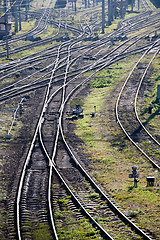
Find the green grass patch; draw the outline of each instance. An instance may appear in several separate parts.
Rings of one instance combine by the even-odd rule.
[[[49,240],[53,239],[53,238],[50,232],[49,227],[48,225],[44,223],[39,223],[41,224],[38,224],[37,228],[33,233],[33,239],[38,240],[43,240],[41,239],[45,240]]]
[[[62,205],[67,205],[68,201],[68,200],[64,198],[62,199],[58,199],[57,202],[58,203]]]
[[[152,133],[153,135],[157,133],[159,130],[158,124],[159,124],[160,117],[159,112],[160,114],[160,100],[157,100],[157,85],[159,85],[160,83],[160,57],[158,56],[157,56],[152,63],[149,79],[147,77],[147,81],[144,82],[152,83],[152,87],[151,85],[150,88],[148,83],[148,88],[147,92],[145,92],[143,104],[139,104],[139,102],[137,103],[137,107],[139,115],[140,118],[143,123],[149,127],[149,129],[152,129]],[[150,115],[149,110],[148,112],[150,106],[152,106],[152,112]]]
[[[71,198],[70,196],[66,196],[56,201],[56,205],[54,208],[54,217],[56,225],[56,228],[59,239],[69,240],[72,239],[77,239],[75,240],[84,239],[102,239],[101,235],[100,235],[98,230],[94,229],[94,227],[90,224],[89,220],[84,217],[83,219],[83,215],[81,215],[81,219],[79,221],[76,216],[78,212],[78,214],[82,214],[81,209],[76,209],[72,211],[69,206],[72,206]],[[59,191],[59,186],[55,184],[52,184],[53,193],[54,192]],[[95,198],[96,196],[95,195],[91,196],[91,197]]]
[[[33,20],[29,20],[29,23],[28,21],[22,22],[21,23],[22,27],[21,32],[20,30],[17,34],[16,32],[16,36],[21,35],[31,30],[35,27],[35,22],[37,21]],[[14,25],[12,25],[12,32],[14,32]]]
[[[97,73],[93,80],[91,80],[89,84],[94,88],[102,88],[112,86],[117,82],[121,81],[124,77],[126,73],[127,75],[128,70],[132,64],[132,62],[126,61],[121,61],[117,63],[112,65],[113,66],[109,68],[104,70]],[[129,60],[131,59],[129,56]]]
[[[105,187],[126,212],[127,215],[135,219],[140,226],[154,232],[159,239],[160,235],[158,229],[158,220],[159,207],[158,209],[159,201],[158,183],[160,185],[160,176],[158,171],[154,170],[150,164],[124,136],[115,120],[114,110],[116,98],[118,95],[117,87],[124,81],[129,73],[130,69],[136,58],[131,57],[119,63],[112,65],[112,68],[103,70],[96,75],[90,82],[92,89],[91,93],[83,100],[84,104],[83,105],[84,119],[79,119],[76,123],[76,128],[75,132],[85,143],[83,149],[91,156],[91,165],[92,171],[90,171],[90,175],[95,178]],[[140,181],[137,188],[134,188],[134,184],[133,179],[129,179],[128,175],[132,172],[132,166],[136,165],[138,172],[140,175]],[[155,176],[156,182],[154,187],[147,187],[146,176]],[[96,113],[95,118],[91,118],[89,114],[92,112],[95,105],[96,105]],[[111,83],[104,87],[101,80],[106,82],[108,78],[111,79]],[[157,122],[157,127],[156,132],[160,131],[158,130],[158,117]],[[154,74],[159,69],[152,67],[155,69]],[[150,98],[150,102],[153,101],[154,97]],[[147,145],[147,141],[142,144]],[[150,219],[154,219],[151,224]],[[114,101],[110,101],[111,97]],[[145,106],[146,109],[148,103]]]
[[[32,49],[22,51],[13,55],[15,59],[19,59],[27,56],[40,51],[44,50],[49,47],[51,47],[51,44],[45,44],[47,45],[43,45],[31,48]]]
[[[88,197],[88,198],[93,199],[99,197],[99,194],[97,193],[92,193],[94,194],[90,194]]]

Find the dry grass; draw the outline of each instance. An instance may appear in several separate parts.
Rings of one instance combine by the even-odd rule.
[[[92,93],[85,98],[83,107],[85,116],[83,120],[78,120],[76,134],[86,143],[84,151],[90,154],[92,159],[92,172],[89,173],[98,180],[119,204],[125,213],[133,218],[138,225],[152,232],[153,231],[158,239],[160,237],[159,230],[159,224],[160,220],[159,211],[159,197],[160,189],[158,185],[160,182],[160,175],[158,171],[152,168],[151,164],[149,163],[125,137],[115,120],[114,109],[116,99],[113,97],[116,97],[119,91],[117,91],[118,85],[118,80],[113,78],[109,86],[101,88],[93,88]],[[133,179],[129,179],[128,176],[132,171],[132,166],[137,166],[140,177],[140,181],[137,188],[133,188]],[[148,176],[155,176],[156,180],[155,187],[147,187],[146,178]],[[121,80],[125,78],[127,73],[124,68],[122,62],[121,69],[117,69],[117,76],[121,76]],[[97,106],[96,118],[92,118],[87,114],[93,111],[93,105]],[[113,74],[111,69],[109,74],[116,75],[116,70],[113,65]],[[102,76],[106,74],[106,69],[98,74]],[[128,65],[132,63],[133,59],[127,59]],[[159,131],[157,123],[157,127],[155,130]],[[94,80],[90,82],[92,86]],[[95,82],[97,83],[97,78],[95,78]]]

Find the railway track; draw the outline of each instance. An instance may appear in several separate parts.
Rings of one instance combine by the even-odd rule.
[[[39,34],[41,34],[47,27],[48,20],[50,16],[51,12],[51,8],[49,8],[49,7],[51,3],[50,3],[47,9],[47,7],[46,7],[43,12],[41,16],[40,17],[40,18],[35,27],[31,30],[24,34],[18,35],[20,36],[15,36],[10,39],[9,40],[9,44],[11,44],[18,41],[25,40],[26,37],[29,36],[33,35],[36,36]],[[0,46],[4,46],[5,44],[5,42],[1,40],[0,42]]]
[[[57,129],[61,128],[61,134],[64,142],[66,146],[65,147],[66,148],[69,155],[68,163],[64,153],[64,146],[62,146],[58,148],[63,149],[59,152],[61,153],[57,152],[57,156],[60,156],[60,160],[59,164],[65,165],[66,163],[66,166],[70,165],[70,161],[74,159],[74,164],[79,168],[80,168],[83,173],[84,175],[85,173],[85,177],[90,180],[92,185],[97,189],[95,190],[99,190],[98,192],[102,193],[98,187],[90,178],[86,173],[85,171],[80,165],[74,156],[70,149],[67,145],[62,132],[61,120],[64,106],[63,107],[64,104],[62,100],[62,105],[60,109],[61,110],[59,114],[60,114],[60,118],[58,122],[58,125]],[[67,189],[70,193],[75,202],[82,208],[82,210],[86,212],[86,213],[91,209],[93,210],[93,208],[97,209],[95,203],[90,203],[90,207],[89,205],[87,210],[87,208],[85,200],[82,200],[82,196],[85,198],[86,194],[84,189],[84,187],[82,192],[80,193],[79,194],[78,198],[81,199],[81,202],[83,201],[83,203],[78,202],[74,192],[70,190],[67,183],[63,181],[63,185],[64,183]],[[62,168],[59,173],[53,163],[53,166],[55,170],[61,179],[62,180],[61,174],[62,176],[66,178],[65,173],[64,174],[65,170],[62,166]],[[109,201],[108,206],[106,206],[107,209],[110,205],[111,210],[113,207],[115,212],[115,208],[114,204],[111,204],[111,203],[107,197],[103,194],[103,197],[108,203]],[[106,231],[102,229],[104,228],[100,228],[101,233],[102,231],[102,236],[103,236],[107,239],[112,239],[112,237],[104,232]],[[72,169],[74,168],[70,169],[71,173],[69,178],[73,178],[73,175],[74,177],[76,176],[74,170]],[[99,226],[89,214],[88,215],[88,216],[94,224],[95,225],[99,228]],[[151,239],[146,235],[140,229],[140,233],[147,239]],[[56,146],[54,149],[52,158],[52,162],[54,160],[53,158],[55,155],[57,144],[56,143]],[[79,181],[81,183],[85,181],[79,178],[81,178],[79,175],[78,179],[78,183]],[[66,174],[67,176],[69,171],[68,167],[66,169]],[[46,152],[45,144],[43,142],[44,151]],[[129,234],[128,229],[126,229],[126,233],[124,230],[125,234]],[[61,161],[64,157],[65,161],[65,163]],[[102,201],[100,199],[98,205],[101,203],[102,205]],[[111,217],[111,211],[110,213],[108,208],[108,213]],[[58,135],[56,138],[56,142],[57,143],[58,137]],[[58,163],[54,161],[54,162],[58,168],[57,164]],[[74,191],[75,193],[75,189],[77,189],[77,186],[75,186]],[[59,131],[56,134],[59,135]],[[69,179],[67,178],[68,181],[66,182],[69,182]],[[74,90],[70,91],[71,92],[75,91]],[[45,133],[44,135],[44,140],[45,138]],[[118,220],[120,219],[116,219],[116,221]],[[134,225],[133,223],[132,228]],[[123,228],[125,226],[124,224]],[[75,183],[75,178],[74,181]],[[84,186],[86,185],[85,183]],[[87,191],[88,193],[88,188]],[[93,211],[92,213],[93,216]],[[115,220],[115,215],[114,218]],[[118,228],[117,231],[119,228],[118,226]],[[91,206],[92,204],[92,208]]]
[[[122,29],[126,31],[125,27],[122,27]],[[130,24],[128,25],[129,28]],[[159,19],[156,20],[159,21]],[[35,46],[37,43],[35,43]],[[27,48],[30,46],[27,46]],[[22,47],[22,50],[23,50],[23,47]],[[16,51],[18,51],[18,49]],[[146,18],[147,18],[147,15]],[[153,15],[152,18],[153,18]],[[47,39],[46,40],[47,41]],[[150,22],[150,21],[149,22]],[[150,23],[151,24],[151,23]],[[134,24],[133,25],[134,25]],[[141,26],[142,27],[142,26]],[[122,31],[122,30],[121,30]],[[52,39],[53,40],[53,39]],[[43,42],[43,41],[42,42]],[[32,45],[32,44],[31,44]],[[21,49],[20,50],[21,50]],[[6,66],[5,67],[6,67]]]
[[[29,87],[31,92],[33,89],[41,87],[44,83],[44,87],[47,81],[46,78],[45,77],[49,75],[50,73],[50,71],[49,71],[33,82],[33,81],[30,83],[26,85],[21,85],[18,87],[14,88],[14,90],[11,88],[18,84],[27,79],[28,77],[18,81],[15,85],[15,83],[8,88],[6,90],[5,87],[1,93],[1,96],[2,94],[1,100],[5,99],[5,94],[6,96],[6,98],[13,96],[17,94],[21,94],[21,91],[22,93],[25,88],[26,90],[24,91],[29,91],[29,89],[28,89]],[[104,65],[106,66],[112,63],[121,57],[121,54],[123,59],[126,55],[125,54],[129,55],[130,53],[128,50],[130,48],[135,44],[135,38],[133,38],[134,41],[130,40],[130,43],[126,48],[125,44],[121,44],[122,50],[119,46],[118,48],[119,53],[117,55],[117,49],[116,49],[110,53],[110,54],[105,56],[101,59],[98,59],[97,62],[93,63],[94,64],[88,65],[85,69],[84,67],[84,71],[88,71],[88,67],[91,69],[97,68]],[[42,72],[47,69],[45,68],[44,68],[30,75],[29,78],[30,78],[39,73],[40,72],[44,73]],[[132,53],[132,51],[135,52],[140,50],[144,51],[147,47],[147,44],[144,48],[144,49],[131,50],[131,55]],[[137,41],[143,39],[143,36],[136,40]],[[72,75],[73,78],[73,73],[72,71],[68,73]],[[50,70],[51,68],[53,64],[51,64],[50,66]],[[79,57],[82,57],[82,54],[80,54]],[[113,53],[115,52],[116,54],[114,55]],[[74,62],[75,60],[73,59],[72,61]],[[44,80],[40,80],[44,78],[45,78]],[[105,60],[108,58],[108,61]],[[47,68],[48,69],[49,69],[48,65]],[[112,56],[110,59],[111,54]],[[77,58],[78,57],[74,58],[77,59]],[[55,77],[58,78],[58,76]],[[86,52],[88,51],[87,49]],[[36,63],[35,66],[37,65]]]
[[[159,52],[159,48],[151,59],[148,64],[144,62],[144,57],[154,48],[155,44],[153,44],[142,56],[139,60],[135,65],[132,70],[125,82],[117,100],[116,107],[116,114],[117,120],[123,130],[127,136],[132,142],[149,160],[153,165],[155,167],[159,169],[160,169],[159,163],[160,165],[159,159],[157,156],[158,151],[159,147],[159,144],[145,128],[143,124],[140,122],[137,111],[136,102],[138,94],[141,84],[144,79],[151,64],[154,59]],[[147,142],[147,146],[146,146],[142,143],[145,141]],[[128,122],[129,124],[127,128],[127,125],[123,122]],[[132,114],[134,109],[135,115]],[[132,91],[132,95],[130,91],[130,89]],[[125,111],[125,115],[124,117],[124,113]],[[127,104],[130,103],[130,105]],[[127,98],[128,95],[128,100]]]
[[[38,63],[34,63],[33,66],[33,68],[37,66],[35,65],[37,65],[43,60],[44,62],[46,58],[44,57],[43,56],[46,56],[46,52],[42,55],[42,58],[41,56],[40,62],[39,59],[40,55],[39,54],[36,58],[34,55],[33,60],[30,60],[33,58],[29,58],[29,62],[35,62],[37,57],[38,57]],[[52,51],[52,48],[49,49],[48,54],[47,52],[47,57],[53,56],[55,55],[54,51],[55,53],[55,46]],[[110,39],[109,36],[106,40],[106,41],[99,42],[99,47],[100,47],[108,43],[109,43]],[[32,68],[32,65],[31,67],[29,63],[29,66],[25,68],[22,68],[18,70],[18,68],[15,72],[15,73],[23,71],[27,68]],[[27,63],[25,59],[24,61],[21,62],[23,63],[18,64],[14,64],[13,67],[10,67],[11,70],[17,65],[17,66],[23,64],[23,65]],[[5,79],[5,77],[8,77],[13,75],[13,72],[9,73],[11,74],[8,73],[8,74],[1,77],[1,80]],[[87,50],[88,48],[93,49],[95,47],[96,43],[91,43],[89,47],[87,45]],[[81,47],[81,46],[79,47],[74,49],[74,51],[79,50],[79,51],[85,49],[85,47]],[[101,60],[102,65],[106,60],[106,57],[103,57],[102,62]],[[33,75],[37,73],[42,71],[42,72],[46,69],[44,68],[40,70],[33,74]],[[48,65],[46,68],[47,69],[49,69]],[[17,82],[17,83],[21,82],[21,80]],[[126,44],[121,44],[122,46]],[[133,39],[135,41],[134,36]],[[128,41],[130,42],[132,39],[130,40]],[[96,56],[97,58],[97,53]],[[51,64],[50,67],[52,66]],[[6,66],[5,67],[7,70]],[[15,85],[14,83],[13,86]],[[30,76],[32,76],[31,74]]]
[[[2,72],[1,81],[7,77],[11,77],[18,72],[31,68],[33,72],[27,76],[3,88],[3,90],[0,94],[0,100],[2,103],[8,99],[13,99],[39,88],[43,88],[44,92],[43,103],[32,141],[20,175],[16,199],[16,230],[18,239],[34,238],[34,233],[43,227],[48,234],[49,238],[59,239],[55,227],[54,211],[53,206],[57,205],[55,198],[56,194],[54,190],[51,196],[51,187],[54,183],[52,179],[56,179],[57,184],[64,185],[63,191],[65,196],[67,195],[71,196],[70,205],[76,210],[75,219],[84,219],[85,215],[94,227],[100,230],[96,232],[98,239],[154,239],[138,227],[126,217],[109,195],[103,192],[99,186],[91,179],[76,157],[78,153],[71,150],[66,141],[63,131],[66,114],[66,105],[69,99],[79,88],[85,84],[99,71],[124,57],[147,50],[151,48],[151,43],[146,42],[142,44],[147,31],[124,42],[114,47],[109,51],[111,40],[123,31],[127,34],[132,31],[134,32],[138,24],[134,17],[131,21],[124,21],[120,28],[115,33],[110,34],[95,42],[90,43],[85,46],[81,44],[84,40],[84,36],[93,36],[93,30],[98,20],[92,21],[89,25],[87,21],[84,26],[81,25],[81,31],[76,31],[76,37],[58,45],[45,50],[43,54],[37,53],[20,60],[20,61],[5,65],[6,71],[1,64],[1,70],[6,72],[5,76]],[[141,16],[141,22],[138,29],[148,26],[154,23],[145,23],[147,18],[151,19],[153,17],[149,11],[148,14]],[[77,69],[76,64],[84,58],[88,59],[83,62],[87,66]],[[154,19],[155,29],[149,30],[149,33],[158,29],[157,24],[160,16],[157,14]],[[47,65],[40,67],[36,72],[34,68],[38,67],[42,60]],[[96,57],[92,63],[93,59],[85,57],[93,54],[93,49]],[[92,71],[93,71],[88,77],[84,78],[83,74]],[[63,25],[61,21],[58,26],[68,27],[67,22]],[[106,52],[102,53],[104,46],[108,47]],[[158,47],[160,43],[157,42],[153,44]],[[136,47],[133,46],[140,43],[140,46]],[[11,70],[15,69],[14,74]],[[50,63],[48,67],[48,60]]]

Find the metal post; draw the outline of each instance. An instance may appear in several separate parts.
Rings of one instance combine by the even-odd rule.
[[[117,0],[114,0],[114,14],[116,20],[117,17]]]
[[[131,10],[133,13],[133,0],[131,0]]]
[[[140,0],[138,0],[138,12],[140,8]]]
[[[112,22],[113,20],[113,0],[110,0],[110,16]]]
[[[85,0],[85,8],[87,8],[87,0]]]
[[[105,0],[102,0],[102,34],[104,34],[105,22]]]
[[[90,0],[88,0],[88,8],[90,8]]]
[[[17,10],[17,6],[14,7],[15,21],[15,32],[18,32],[18,21]]]
[[[127,4],[126,2],[127,1],[123,2],[123,19],[126,14]]]
[[[75,1],[75,17],[76,15],[76,0]]]
[[[123,16],[123,0],[121,0],[120,5],[120,17],[122,20]]]
[[[18,6],[19,12],[19,32],[21,29],[21,15],[20,2]]]
[[[28,14],[29,6],[28,0],[26,0],[26,4],[25,8],[26,12],[25,13],[26,17],[25,19],[27,22],[28,18]]]
[[[126,9],[128,9],[128,0],[126,0]]]
[[[7,59],[9,59],[9,53],[8,38],[8,23],[7,8],[7,4],[6,0],[4,0],[4,4],[5,18],[5,24],[6,38],[6,45],[7,55]]]
[[[110,13],[111,3],[110,5],[110,0],[108,0],[108,25],[111,25],[111,20]]]

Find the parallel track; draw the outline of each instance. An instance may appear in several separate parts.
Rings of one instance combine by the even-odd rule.
[[[86,22],[85,26],[81,25],[81,30],[76,30],[72,28],[67,29],[80,34],[72,39],[55,47],[45,50],[43,54],[38,53],[20,60],[20,63],[7,64],[1,67],[2,71],[6,67],[6,76],[11,76],[15,74],[19,71],[28,69],[31,62],[31,67],[36,67],[43,60],[45,64],[46,58],[51,60],[50,66],[44,66],[37,71],[9,86],[4,87],[3,91],[0,95],[0,100],[2,103],[7,99],[12,98],[43,87],[45,92],[42,109],[35,130],[31,145],[24,163],[18,187],[16,201],[16,222],[17,238],[22,239],[27,237],[32,238],[32,231],[28,227],[28,222],[36,223],[34,227],[39,223],[45,223],[47,227],[49,234],[57,240],[58,238],[56,231],[52,206],[51,186],[54,173],[64,185],[76,206],[81,209],[82,213],[88,217],[93,226],[99,229],[102,237],[106,239],[114,239],[108,231],[108,227],[102,221],[100,225],[96,220],[97,214],[95,208],[99,210],[99,215],[103,217],[106,213],[97,205],[101,205],[103,200],[108,213],[107,217],[115,218],[115,222],[124,222],[121,226],[125,229],[122,234],[123,238],[130,237],[130,239],[135,238],[140,235],[144,239],[152,239],[145,232],[138,227],[125,216],[111,199],[109,195],[103,192],[99,186],[94,182],[82,166],[76,157],[76,153],[73,152],[67,143],[63,131],[63,124],[66,105],[69,99],[80,87],[84,85],[99,71],[119,60],[127,56],[141,52],[148,52],[151,47],[151,43],[144,42],[147,44],[136,48],[133,46],[143,40],[147,31],[137,36],[135,36],[109,51],[110,43],[116,37],[123,32],[128,34],[146,26],[151,26],[153,22],[145,23],[146,19],[150,20],[153,16],[150,17],[151,12],[141,14],[139,25],[135,18],[122,22],[121,28],[116,31],[95,42],[90,43],[84,47],[81,43],[86,36],[93,36],[93,30],[97,21],[90,23]],[[90,184],[89,190],[83,186],[84,191],[76,191],[77,185],[70,180],[71,175],[63,168],[63,164],[69,166],[69,171],[86,184]],[[96,59],[93,64],[90,59],[82,69],[73,70],[77,62],[93,52],[94,48],[98,48],[94,52]],[[85,195],[98,193],[97,198],[98,203],[92,200],[88,205]],[[158,29],[157,24],[160,18],[158,13],[153,20],[155,25],[155,30],[149,30],[150,33]],[[114,232],[113,234],[115,238],[119,228],[114,226],[109,230]],[[88,77],[82,80],[83,73],[86,73],[92,70],[93,71]],[[64,25],[59,21],[58,28],[58,32],[60,26],[65,28],[68,27],[67,21]],[[62,163],[59,158],[63,153],[67,160]],[[101,55],[101,51],[105,45],[108,47],[107,51]],[[37,74],[41,74],[34,81],[28,80]],[[159,42],[153,44],[159,47]],[[2,74],[1,80],[6,79]],[[130,225],[129,229],[124,224]],[[14,73],[11,71],[16,67]],[[25,67],[22,65],[29,64]]]
[[[160,145],[145,128],[141,122],[140,121],[137,112],[136,102],[138,94],[141,84],[144,79],[151,64],[155,57],[159,52],[159,48],[153,56],[148,64],[149,65],[143,64],[141,62],[143,59],[149,52],[151,50],[155,47],[155,42],[149,49],[145,51],[145,52],[133,68],[125,82],[122,89],[121,90],[116,103],[116,117],[118,122],[126,135],[135,146],[146,156],[153,165],[155,167],[159,169],[160,169],[160,166],[159,157],[156,156],[157,151],[160,151],[159,148]],[[143,146],[143,144],[144,138],[147,143],[148,141],[147,146]],[[129,122],[128,126],[124,124],[126,120]],[[139,71],[140,73],[137,71],[142,67],[143,71]],[[135,115],[131,114],[134,108],[135,114]],[[131,95],[130,91],[131,89],[132,93]],[[134,87],[134,92],[133,89],[133,85]],[[127,97],[128,95],[129,99]],[[149,150],[152,149],[152,151]]]

